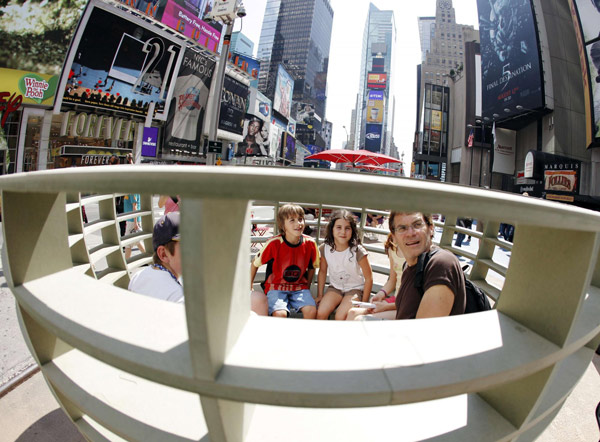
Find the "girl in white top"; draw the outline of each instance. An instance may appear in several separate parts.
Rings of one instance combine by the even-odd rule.
[[[332,213],[330,221],[327,227],[325,242],[320,247],[320,266],[318,278],[318,294],[316,301],[318,307],[317,319],[328,319],[333,310],[337,308],[335,315],[335,320],[345,320],[348,312],[352,306],[352,300],[365,302],[369,300],[373,280],[371,267],[367,257],[368,253],[361,244],[354,216],[348,210],[340,210]],[[324,294],[326,278],[329,270],[330,285]]]

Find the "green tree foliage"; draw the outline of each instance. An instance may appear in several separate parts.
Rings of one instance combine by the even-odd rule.
[[[28,70],[51,74],[59,74],[61,70],[70,42],[87,0],[0,0],[0,39],[3,43],[0,48],[0,67]]]

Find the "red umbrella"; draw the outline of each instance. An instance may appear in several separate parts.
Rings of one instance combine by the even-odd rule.
[[[357,150],[336,149],[332,150],[326,150],[306,157],[305,160],[322,160],[337,163],[352,163],[354,166],[357,163],[361,163],[373,165],[380,165],[388,163],[401,163],[401,160],[385,155],[365,150]]]

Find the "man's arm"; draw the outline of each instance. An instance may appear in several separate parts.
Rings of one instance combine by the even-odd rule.
[[[424,294],[418,309],[416,319],[425,318],[449,316],[453,306],[455,295],[449,287],[445,285],[436,285],[429,288]]]

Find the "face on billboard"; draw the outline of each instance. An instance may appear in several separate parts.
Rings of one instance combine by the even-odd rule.
[[[482,115],[492,119],[494,113],[505,116],[519,113],[515,106],[519,105],[526,109],[535,109],[543,106],[542,80],[536,31],[530,0],[517,0],[509,2],[504,0],[477,0],[479,14],[482,68],[482,94],[483,102]],[[509,113],[504,112],[505,108],[511,109]]]
[[[57,100],[56,106],[65,103],[102,108],[143,116],[147,114],[151,102],[155,104],[155,119],[166,119],[167,98],[173,85],[172,79],[182,53],[180,43],[168,36],[156,32],[142,21],[108,6],[90,2],[68,55],[66,65],[60,85],[63,96]]]
[[[286,118],[290,118],[291,103],[292,99],[294,82],[290,76],[280,64],[278,71],[276,86],[273,105],[275,110],[277,111]]]

